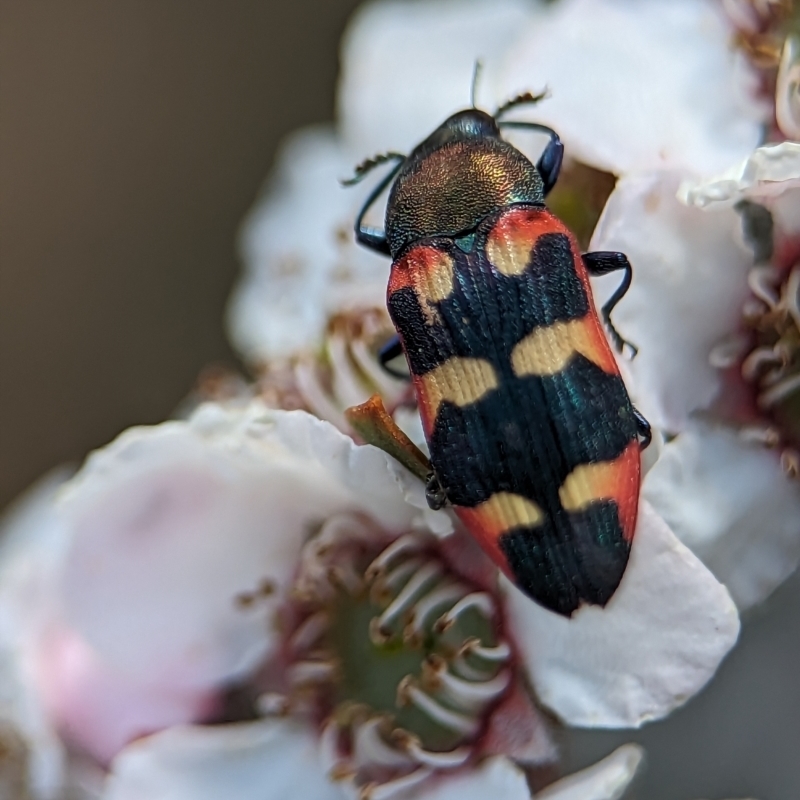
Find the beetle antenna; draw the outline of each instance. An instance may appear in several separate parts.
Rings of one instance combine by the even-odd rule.
[[[476,102],[476,91],[478,82],[483,66],[482,61],[478,58],[475,62],[473,72],[470,94],[470,102],[473,109],[477,109]]]
[[[521,93],[504,102],[495,112],[493,116],[497,120],[499,119],[512,109],[522,105],[535,104],[549,96],[549,88],[545,87],[543,91],[537,94],[526,92]]]
[[[371,171],[376,167],[390,161],[405,161],[406,155],[390,151],[385,153],[366,159],[355,167],[354,174],[352,178],[339,180],[342,186],[351,186],[358,183]]]

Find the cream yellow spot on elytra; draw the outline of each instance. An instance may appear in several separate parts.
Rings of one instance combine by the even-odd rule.
[[[511,276],[523,274],[529,265],[534,240],[528,237],[521,235],[517,231],[513,235],[496,229],[489,237],[486,244],[486,253],[490,263],[503,275]]]
[[[421,288],[425,298],[432,302],[440,302],[446,299],[452,294],[454,286],[454,260],[446,253],[437,250],[437,257],[429,262],[422,283]]]
[[[602,368],[606,366],[607,358],[604,347],[604,343],[590,327],[585,318],[574,320],[560,321],[546,327],[537,328],[515,345],[511,354],[512,369],[517,377],[553,375],[561,371],[575,354],[579,353]]]
[[[565,510],[570,511],[578,511],[585,508],[594,501],[611,498],[614,490],[617,471],[615,461],[590,464],[582,464],[576,467],[567,477],[559,490],[559,497]]]
[[[500,532],[513,528],[537,526],[543,522],[545,516],[543,510],[533,501],[520,495],[506,492],[497,492],[488,500],[478,505],[475,509],[493,530]]]
[[[484,359],[463,357],[452,357],[446,362],[421,376],[428,407],[431,415],[435,417],[442,402],[446,401],[460,407],[464,407],[476,402],[489,392],[497,388],[498,378],[492,365]]]

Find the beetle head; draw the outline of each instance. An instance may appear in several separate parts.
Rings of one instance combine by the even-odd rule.
[[[422,142],[416,146],[409,156],[409,160],[420,159],[432,152],[452,142],[474,139],[476,140],[489,138],[500,139],[500,130],[493,116],[474,107],[457,112],[449,117]]]

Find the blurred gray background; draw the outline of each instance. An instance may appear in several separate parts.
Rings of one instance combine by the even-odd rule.
[[[78,459],[131,424],[159,422],[168,416],[209,361],[232,361],[221,326],[223,308],[238,266],[233,245],[237,226],[267,174],[279,139],[300,125],[332,118],[338,42],[355,0],[112,0],[1,0],[0,15],[0,507],[51,465]]]
[[[234,242],[237,226],[266,175],[281,136],[301,125],[332,118],[338,40],[356,0],[112,0],[0,0],[0,508],[50,466],[78,459],[131,424],[164,420],[190,389],[200,369],[211,361],[236,364],[222,333],[222,311],[237,269]],[[745,623],[742,641],[707,691],[667,721],[646,727],[641,733],[571,733],[564,743],[569,766],[583,766],[633,738],[649,749],[649,767],[636,792],[641,800],[709,800],[750,796],[764,800],[800,799],[800,580],[795,576]]]

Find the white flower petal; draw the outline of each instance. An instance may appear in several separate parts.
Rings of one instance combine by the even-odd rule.
[[[204,727],[179,727],[139,740],[123,750],[113,763],[103,800],[221,800],[226,797],[244,800],[343,800],[341,790],[329,780],[323,769],[315,736],[311,730],[291,722],[272,720],[245,724]]]
[[[107,663],[132,675],[199,688],[231,680],[255,667],[275,641],[270,614],[293,576],[301,546],[309,531],[332,513],[349,512],[368,514],[389,530],[400,531],[409,525],[415,511],[405,503],[393,477],[393,462],[378,449],[357,445],[330,425],[301,412],[268,411],[257,403],[243,411],[204,405],[189,420],[129,430],[105,449],[93,454],[64,497],[61,511],[71,530],[72,542],[63,570],[63,598],[68,620]],[[273,593],[245,609],[235,601],[242,593],[257,591],[266,581]]]
[[[781,468],[776,453],[743,441],[734,431],[693,421],[686,430],[665,446],[661,457],[646,478],[643,493],[678,536],[727,587],[740,610],[762,601],[795,569],[800,559],[800,486],[786,477]]]
[[[486,800],[490,798],[502,798],[502,800],[531,800],[531,795],[524,773],[509,760],[502,757],[493,757],[484,761],[478,766],[451,776],[445,775],[434,779],[429,787],[426,783],[413,794],[414,800]],[[408,800],[405,796],[398,800]]]
[[[384,306],[389,261],[359,246],[354,242],[353,225],[369,185],[350,188],[341,187],[340,180],[351,176],[359,156],[347,155],[330,128],[312,128],[292,135],[278,155],[276,174],[269,181],[263,198],[257,201],[244,223],[239,245],[245,271],[231,298],[227,314],[230,337],[243,356],[253,363],[313,348],[320,343],[329,314],[346,308]]]
[[[738,326],[742,304],[748,295],[746,276],[753,257],[736,242],[740,219],[733,210],[723,210],[709,215],[683,205],[674,198],[679,178],[672,173],[651,173],[620,179],[604,210],[591,241],[591,250],[614,250],[626,253],[633,267],[633,285],[611,315],[619,334],[639,348],[638,356],[626,365],[632,381],[631,392],[650,423],[670,431],[680,431],[691,411],[709,406],[720,388],[719,372],[708,362],[711,349]],[[618,285],[620,279],[615,275],[606,277],[595,298],[600,306],[608,287]]]
[[[541,608],[509,585],[508,600],[511,630],[524,656],[526,667],[538,698],[567,724],[584,727],[633,727],[664,716],[703,688],[738,637],[739,617],[727,591],[655,513],[647,502],[642,502],[629,564],[620,586],[605,608],[584,606],[569,619]]]
[[[800,85],[800,39],[795,35],[790,35],[785,39],[776,84],[775,103],[776,119],[779,126],[784,135],[791,139],[800,139],[800,96],[798,92]]]
[[[636,774],[643,761],[644,753],[642,748],[634,744],[627,744],[620,747],[601,761],[585,769],[561,779],[536,795],[536,800],[619,800]]]
[[[491,76],[499,64],[501,56],[518,31],[537,11],[538,3],[519,0],[445,0],[424,3],[401,1],[367,4],[355,17],[346,34],[342,47],[343,61],[339,95],[339,110],[342,133],[349,145],[366,156],[389,150],[409,151],[444,121],[448,115],[470,106],[470,88],[476,60],[481,60],[486,70],[479,78],[478,98],[491,97]],[[493,108],[495,98],[491,98],[489,109]]]
[[[545,19],[535,19],[508,52],[502,85],[507,94],[549,86],[552,97],[530,112],[530,118],[552,126],[560,133],[569,156],[617,174],[665,167],[684,168],[699,174],[712,174],[747,154],[758,143],[763,112],[755,103],[755,78],[730,44],[732,29],[717,3],[704,0],[655,0],[633,6],[626,0],[560,0]]]
[[[800,187],[800,143],[787,141],[777,144],[770,144],[757,148],[742,161],[716,177],[704,180],[690,179],[683,182],[679,189],[679,197],[684,203],[702,208],[729,207],[744,199],[764,200],[782,194],[790,189]]]
[[[49,596],[53,575],[50,562],[56,557],[63,529],[54,511],[54,498],[70,471],[61,469],[52,472],[35,484],[10,507],[0,521],[0,720],[10,724],[23,737],[27,750],[29,786],[34,797],[47,799],[60,797],[65,763],[65,752],[49,718],[36,685],[29,658],[28,645],[38,629],[43,600]]]

